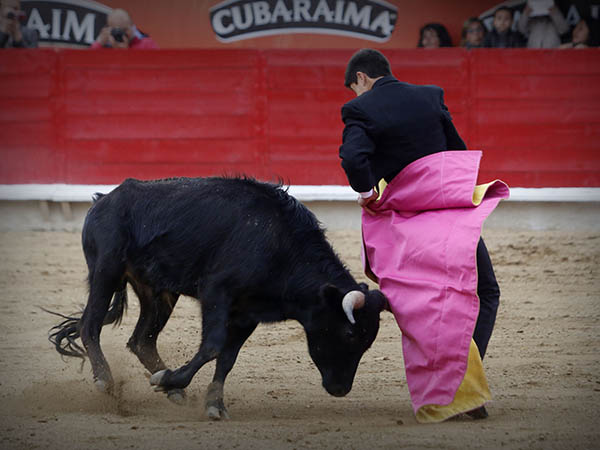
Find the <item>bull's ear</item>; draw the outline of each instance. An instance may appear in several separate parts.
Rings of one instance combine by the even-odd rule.
[[[367,299],[368,302],[374,304],[377,310],[381,311],[386,310],[391,311],[389,305],[388,300],[382,292],[378,290],[373,290],[369,292]]]
[[[319,294],[321,298],[327,302],[341,303],[343,296],[343,292],[335,286],[330,284],[325,284],[320,287]]]

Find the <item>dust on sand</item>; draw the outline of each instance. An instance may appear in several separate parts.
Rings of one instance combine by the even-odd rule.
[[[600,437],[600,337],[600,233],[522,232],[491,230],[484,234],[502,290],[501,306],[485,364],[494,399],[488,406],[490,418],[478,422],[463,417],[435,425],[418,425],[414,418],[405,381],[399,331],[391,314],[383,313],[380,333],[371,350],[364,355],[351,393],[342,399],[328,396],[321,386],[319,374],[308,355],[303,330],[295,321],[259,327],[244,347],[225,387],[225,398],[232,420],[214,423],[205,418],[203,410],[204,389],[211,380],[214,363],[201,369],[188,389],[188,403],[182,407],[170,403],[163,394],[153,392],[140,362],[124,348],[140,311],[135,296],[130,292],[130,308],[120,327],[103,329],[102,344],[118,386],[115,398],[102,395],[93,386],[89,362],[82,367],[77,359],[62,360],[47,340],[47,331],[59,319],[42,312],[37,306],[72,314],[86,301],[85,268],[79,234],[58,232],[0,232],[0,330],[0,449],[222,448],[343,449],[406,448],[481,449],[577,449],[598,448]],[[192,357],[200,341],[200,316],[197,301],[182,298],[159,340],[159,350],[167,363],[176,368]],[[359,259],[359,231],[329,232],[334,247],[357,278],[364,282]]]

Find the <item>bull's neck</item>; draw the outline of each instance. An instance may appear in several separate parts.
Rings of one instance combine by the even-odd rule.
[[[347,270],[340,264],[339,270],[333,272],[329,271],[320,272],[312,278],[306,279],[304,275],[297,274],[291,278],[297,281],[291,283],[287,286],[295,286],[296,290],[293,292],[287,291],[285,297],[286,310],[285,314],[288,318],[298,320],[302,325],[306,326],[310,321],[311,316],[327,301],[321,297],[321,290],[324,286],[329,285],[335,286],[344,294],[352,290],[359,289],[357,282]]]

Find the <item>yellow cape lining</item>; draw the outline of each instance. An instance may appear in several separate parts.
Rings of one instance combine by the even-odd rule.
[[[447,405],[427,405],[423,406],[417,411],[416,416],[417,421],[421,423],[435,423],[443,421],[458,414],[472,410],[481,406],[487,401],[491,400],[491,394],[488,386],[478,348],[473,339],[471,339],[469,353],[467,370],[465,376],[458,389],[452,402]]]
[[[488,183],[480,185],[476,185],[474,189],[473,195],[473,199],[472,200],[474,205],[476,206],[480,205],[482,200],[485,195],[485,194],[490,186],[496,182],[494,181]]]

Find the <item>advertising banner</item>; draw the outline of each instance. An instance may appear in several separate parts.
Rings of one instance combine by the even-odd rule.
[[[25,25],[38,31],[41,45],[78,48],[90,46],[106,22],[107,16],[113,8],[125,8],[139,30],[150,35],[160,48],[241,48],[264,49],[274,48],[319,49],[354,49],[364,47],[375,47],[383,49],[416,48],[421,27],[431,22],[440,23],[448,29],[454,47],[460,45],[463,22],[472,17],[482,17],[487,28],[491,28],[495,9],[501,5],[510,7],[514,12],[515,24],[528,0],[464,0],[460,2],[450,2],[446,0],[425,0],[418,2],[382,0],[180,0],[171,3],[160,0],[100,0],[21,0],[22,7],[26,14]],[[554,3],[563,13],[569,24],[574,26],[583,16],[597,17],[600,9],[586,0],[558,0]]]
[[[222,42],[228,42],[256,37],[280,34],[302,33],[313,34],[324,34],[355,37],[378,42],[385,42],[391,38],[397,18],[397,7],[389,3],[379,0],[355,1],[333,0],[262,0],[258,1],[240,0],[228,0],[214,6],[210,10],[211,25],[218,40]]]
[[[26,25],[38,31],[40,43],[48,45],[77,48],[78,47],[87,47],[92,44],[102,28],[106,24],[107,14],[113,9],[98,2],[87,0],[61,0],[57,1],[51,0],[21,0],[21,5],[27,18]]]

